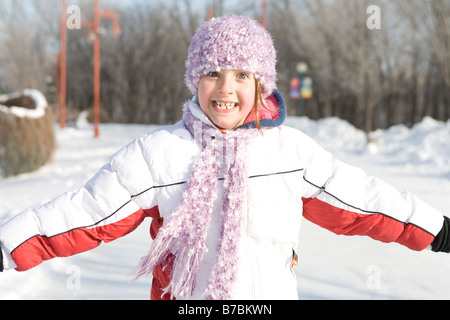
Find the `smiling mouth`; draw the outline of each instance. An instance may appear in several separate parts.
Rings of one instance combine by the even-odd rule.
[[[235,109],[238,105],[237,103],[229,102],[227,102],[213,101],[213,106],[218,109],[221,110],[231,110]]]

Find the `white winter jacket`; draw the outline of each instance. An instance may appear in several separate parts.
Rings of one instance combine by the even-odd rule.
[[[409,193],[402,194],[382,181],[367,176],[359,169],[340,162],[300,131],[280,125],[285,115],[284,103],[279,93],[274,92],[279,111],[274,119],[265,119],[263,133],[248,146],[248,190],[244,231],[240,240],[238,272],[232,295],[233,299],[297,299],[297,282],[291,270],[291,260],[298,241],[302,217],[336,233],[348,235],[366,235],[384,242],[397,242],[415,250],[427,249],[443,226],[443,215]],[[147,217],[152,218],[151,233],[153,238],[163,222],[177,206],[185,189],[190,167],[200,150],[181,121],[174,125],[164,127],[139,138],[124,147],[81,189],[73,193],[67,193],[40,207],[27,210],[0,226],[0,238],[4,267],[23,271],[31,268],[50,258],[68,256],[95,248],[103,241],[108,242],[132,232]],[[213,216],[207,239],[209,250],[199,271],[198,282],[193,298],[200,297],[212,268],[219,238],[220,226],[217,209]],[[159,299],[170,276],[170,269],[157,268],[154,272],[152,298]],[[218,193],[223,192],[219,181]],[[208,121],[206,117],[198,116],[204,121]]]

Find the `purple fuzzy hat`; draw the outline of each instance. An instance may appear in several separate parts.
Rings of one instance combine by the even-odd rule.
[[[192,39],[188,52],[188,57],[186,63],[185,81],[192,94],[197,95],[198,85],[200,78],[210,72],[231,69],[238,69],[253,73],[260,82],[263,89],[263,97],[269,96],[276,87],[276,51],[274,47],[272,38],[262,25],[250,18],[241,16],[225,16],[218,18],[214,18],[201,25]]]

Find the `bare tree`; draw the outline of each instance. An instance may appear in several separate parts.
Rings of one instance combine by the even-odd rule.
[[[48,9],[51,4],[49,0],[41,1],[35,0],[25,1],[14,1],[2,0],[0,7],[0,24],[2,31],[0,38],[1,47],[0,54],[0,67],[3,80],[5,86],[4,90],[8,90],[12,91],[21,89],[25,87],[35,88],[44,91],[45,89],[45,79],[51,69],[53,60],[49,53],[55,44],[52,34],[54,35],[55,25],[52,21],[54,17]]]
[[[412,28],[404,15],[398,15],[398,5],[385,0],[371,1],[336,0],[332,1],[318,0],[283,0],[272,3],[272,22],[269,26],[274,33],[279,52],[279,73],[282,87],[288,87],[289,77],[294,76],[295,62],[304,61],[308,63],[314,80],[315,94],[306,111],[307,116],[319,117],[336,115],[348,120],[368,133],[376,128],[401,123],[412,124],[418,121],[425,115],[432,115],[438,119],[445,119],[449,112],[449,97],[436,74],[437,63],[442,64],[443,59],[436,60],[437,53],[430,51],[432,37],[436,38],[435,31],[417,32],[416,28],[422,23],[419,17],[432,21],[430,8],[419,14],[421,1],[411,1],[417,6],[413,7],[405,0],[412,13],[410,22],[417,26]],[[368,17],[365,9],[374,4],[380,7],[382,23],[380,30],[369,30],[365,24]],[[432,9],[442,8],[444,1],[448,6],[449,0],[427,4]],[[433,40],[442,46],[449,42],[443,38],[445,31],[437,32],[442,37],[440,41]],[[436,18],[442,28],[449,23]],[[444,50],[440,50],[440,55],[445,57]]]
[[[398,5],[401,10],[408,18],[413,29],[421,34],[425,38],[427,39],[440,66],[440,69],[447,85],[450,89],[450,1],[446,0],[430,0],[426,1],[410,0],[398,0]]]
[[[426,79],[427,98],[425,102],[427,104],[425,114],[430,115],[438,119],[442,118],[447,119],[450,117],[450,46],[450,0],[434,0],[422,1],[412,0],[408,1],[402,0],[397,3],[399,11],[407,20],[411,29],[422,44],[430,49],[428,68]],[[439,78],[443,79],[444,85],[440,85]]]
[[[348,1],[344,3],[340,1],[330,3],[319,0],[304,0],[300,2],[302,6],[309,14],[308,24],[303,23],[296,31],[297,35],[290,33],[289,38],[296,40],[289,42],[295,51],[315,55],[308,57],[316,79],[320,85],[320,95],[324,96],[323,101],[324,105],[322,115],[327,116],[332,115],[332,99],[336,95],[333,91],[340,90],[344,91],[355,97],[356,102],[353,122],[360,123],[368,133],[373,130],[373,116],[375,108],[392,79],[392,75],[386,73],[390,70],[382,67],[385,58],[383,54],[383,46],[387,45],[388,38],[383,30],[369,30],[366,26],[367,15],[365,15],[369,1]],[[292,6],[289,0],[284,0],[285,8]],[[297,20],[289,14],[289,21]]]

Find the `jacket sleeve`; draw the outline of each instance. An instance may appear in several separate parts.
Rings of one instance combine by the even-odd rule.
[[[66,193],[39,207],[27,210],[9,220],[0,227],[0,240],[3,259],[3,265],[5,269],[14,268],[19,271],[27,270],[46,260],[56,257],[65,257],[95,248],[103,241],[108,242],[123,236],[134,230],[142,222],[146,215],[146,210],[154,206],[154,194],[151,187],[153,183],[148,166],[143,156],[141,145],[142,141],[137,140],[122,149],[83,187],[76,192]],[[144,202],[148,207],[142,207]]]
[[[422,201],[409,192],[400,192],[390,185],[377,178],[367,176],[361,169],[351,166],[333,158],[330,154],[318,146],[314,146],[313,151],[307,162],[304,174],[304,182],[308,191],[303,199],[304,204],[303,211],[304,217],[312,222],[337,234],[348,235],[364,235],[383,242],[395,242],[406,246],[411,249],[419,251],[429,247],[443,227],[444,219],[443,214]]]

